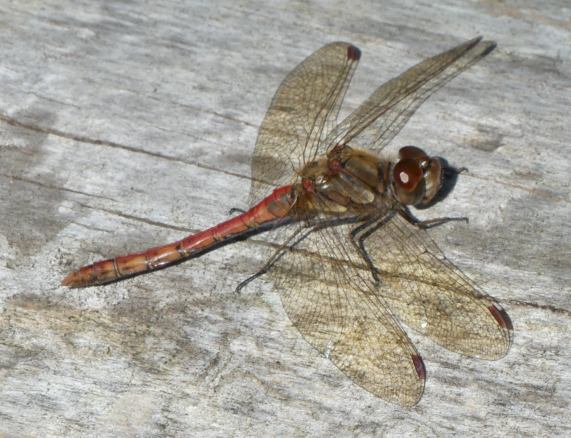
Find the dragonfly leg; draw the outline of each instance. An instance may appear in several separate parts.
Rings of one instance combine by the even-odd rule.
[[[365,247],[364,242],[368,237],[385,223],[387,219],[384,216],[380,218],[375,217],[353,229],[350,234],[350,240],[363,259],[366,263],[376,284],[381,284],[380,274],[378,270],[375,266]],[[358,236],[361,232],[362,234]]]
[[[241,282],[239,284],[235,289],[235,293],[239,294],[244,287],[257,278],[261,276],[267,272],[275,262],[275,260],[270,259],[261,269]]]
[[[468,223],[469,221],[468,217],[444,217],[421,221],[414,217],[409,211],[405,209],[400,209],[399,213],[406,221],[415,226],[422,229],[427,229],[439,226],[449,222],[458,221],[462,221]]]
[[[237,213],[242,214],[246,212],[246,210],[234,207],[228,211],[228,215],[233,215]]]
[[[307,236],[305,235],[298,239],[290,246],[290,242],[295,239],[301,232],[305,230],[304,228],[298,228],[284,243],[279,249],[274,252],[270,258],[261,269],[241,282],[235,289],[235,293],[240,293],[242,289],[246,286],[251,282],[269,271],[274,264],[282,257],[285,252],[289,250],[297,244],[297,243]],[[309,231],[310,233],[313,229]]]
[[[454,168],[453,170],[456,174],[465,173],[463,172],[467,172],[470,170],[466,167],[461,167],[459,168]]]

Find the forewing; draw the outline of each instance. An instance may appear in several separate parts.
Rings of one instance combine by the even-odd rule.
[[[316,51],[289,73],[276,92],[264,120],[261,125],[252,160],[252,175],[253,181],[250,194],[250,204],[260,200],[270,187],[288,183],[294,175],[294,170],[315,157],[318,143],[322,141],[336,123],[338,111],[360,56],[360,50],[349,43],[337,42],[327,45]]]
[[[445,257],[425,230],[415,227],[397,215],[365,239],[365,248],[376,267],[380,271],[381,283],[378,292],[394,314],[405,324],[417,331],[428,336],[439,344],[450,350],[472,356],[493,360],[503,357],[510,347],[512,336],[512,327],[508,316],[492,298],[479,290],[476,285]]]
[[[381,86],[362,104],[333,130],[323,143],[321,153],[325,152],[337,145],[344,145],[350,142],[355,146],[379,151],[394,138],[421,104],[435,91],[441,87],[447,82],[485,56],[495,48],[495,43],[488,41],[480,42],[481,38],[476,38],[447,51],[426,60],[412,67],[397,77],[390,80]]]
[[[276,286],[280,289],[283,305],[291,321],[307,341],[328,358],[345,374],[357,384],[379,397],[388,401],[408,406],[416,404],[423,393],[425,374],[422,360],[406,335],[377,297],[370,281],[370,274],[348,239],[350,227],[344,225],[333,228],[321,229],[311,232],[293,248],[284,250],[279,259],[274,265],[270,274],[276,281]]]

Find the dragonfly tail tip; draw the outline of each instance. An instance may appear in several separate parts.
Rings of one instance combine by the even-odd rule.
[[[61,281],[60,286],[72,288],[76,288],[81,286],[81,283],[76,272],[73,272],[69,274]]]

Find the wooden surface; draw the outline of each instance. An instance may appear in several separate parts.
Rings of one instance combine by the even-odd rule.
[[[407,2],[398,1],[300,2],[61,1],[17,2],[2,0],[0,12],[0,436],[101,436],[356,435],[421,436],[466,435],[550,436],[571,434],[571,394],[570,349],[571,339],[569,154],[571,93],[571,12],[565,0],[546,2],[485,1]],[[469,167],[447,200],[421,216],[466,215],[471,223],[441,227],[432,234],[447,255],[503,304],[515,325],[514,343],[506,358],[492,363],[450,353],[413,334],[429,371],[424,399],[411,410],[387,404],[359,388],[303,341],[289,321],[270,282],[263,279],[238,296],[233,288],[264,263],[257,242],[242,242],[173,268],[105,287],[73,290],[58,287],[60,279],[71,269],[98,259],[167,242],[228,218],[228,208],[247,206],[251,157],[260,122],[278,84],[298,62],[328,41],[347,40],[362,48],[363,56],[344,107],[353,110],[376,86],[416,62],[479,34],[498,42],[498,48],[479,65],[460,76],[426,102],[392,145],[416,144],[458,166]]]

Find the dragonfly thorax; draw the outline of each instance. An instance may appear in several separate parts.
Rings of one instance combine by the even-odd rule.
[[[368,151],[346,146],[342,148],[335,148],[328,154],[306,164],[298,173],[301,182],[297,185],[297,204],[302,210],[327,213],[364,212],[380,208],[392,208],[394,204],[411,205],[418,207],[428,206],[435,197],[442,185],[443,166],[439,158],[429,156],[420,148],[413,146],[405,146],[399,150],[399,160],[394,164]]]
[[[348,147],[340,148],[305,165],[298,173],[300,179],[298,201],[300,207],[327,213],[361,212],[374,208],[379,198],[385,196],[389,173],[389,163],[375,155],[367,151]]]

